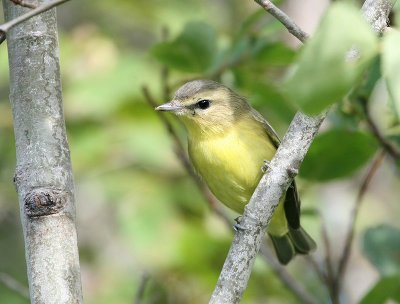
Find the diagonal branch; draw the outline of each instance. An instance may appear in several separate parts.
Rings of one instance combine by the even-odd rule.
[[[268,246],[263,242],[260,249],[260,254],[261,258],[265,260],[274,272],[280,279],[284,286],[289,290],[299,299],[301,303],[306,304],[316,304],[317,302],[307,291],[304,287],[298,280],[294,279],[284,266],[281,265],[276,259]]]
[[[308,38],[310,36],[305,32],[287,15],[270,1],[268,0],[255,0],[255,1],[285,26],[292,35],[304,43]]]
[[[215,289],[211,298],[210,303],[239,303],[248,281],[255,258],[261,246],[267,227],[278,204],[280,199],[284,194],[298,171],[301,164],[325,116],[314,117],[310,117],[298,112],[295,116],[273,159],[271,160],[268,171],[262,178],[245,210],[240,225],[244,228],[237,231],[222,270]]]
[[[370,167],[362,182],[359,190],[357,195],[355,204],[351,214],[349,230],[348,231],[342,255],[339,261],[336,279],[338,287],[344,275],[348,262],[351,252],[351,247],[355,232],[355,224],[357,220],[358,215],[363,199],[373,177],[377,171],[385,157],[385,150],[381,150],[376,157]]]
[[[360,101],[368,126],[372,133],[375,137],[384,150],[392,157],[396,160],[400,159],[400,151],[388,140],[385,137],[381,132],[376,124],[372,118],[370,112],[368,108],[368,102],[365,97],[360,97]]]
[[[24,7],[31,8],[31,9],[35,9],[37,6],[29,2],[27,2],[23,0],[9,0],[12,2],[17,5]]]
[[[29,299],[29,292],[28,288],[6,273],[2,272],[0,272],[0,284],[2,284],[8,288],[9,289],[14,291],[26,299]]]

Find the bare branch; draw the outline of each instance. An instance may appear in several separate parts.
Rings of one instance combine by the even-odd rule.
[[[289,32],[303,43],[308,39],[309,35],[305,32],[287,15],[270,1],[268,0],[255,0],[255,3],[256,2],[279,21],[287,28]]]
[[[147,273],[143,273],[141,276],[140,283],[135,297],[134,304],[141,304],[143,301],[143,299],[146,287],[148,284],[150,278],[148,274]]]
[[[361,10],[364,16],[369,23],[373,29],[377,34],[382,34],[388,25],[388,16],[392,8],[396,1],[397,0],[366,0],[363,5]]]
[[[13,290],[24,298],[29,299],[29,291],[27,286],[25,286],[19,282],[9,275],[3,272],[0,272],[0,283],[1,283],[11,290]]]
[[[298,280],[294,279],[284,266],[283,266],[278,262],[268,246],[263,242],[260,248],[260,255],[266,263],[270,266],[273,271],[281,281],[285,287],[295,295],[299,299],[301,303],[308,304],[314,304],[318,303],[305,289],[303,285],[300,284]]]
[[[313,257],[312,255],[307,255],[305,258],[309,264],[314,270],[322,282],[325,282],[326,286],[328,286],[328,280],[329,280],[326,273],[323,271],[318,263]]]
[[[330,296],[332,303],[333,304],[339,304],[339,297],[338,286],[336,280],[336,274],[333,268],[333,263],[331,253],[331,249],[329,237],[325,226],[323,222],[321,226],[321,227],[322,232],[321,232],[324,245],[325,249],[325,256],[326,274],[326,278],[325,282],[327,286]]]
[[[7,22],[1,25],[0,26],[0,44],[6,39],[6,35],[9,30],[15,26],[33,17],[42,13],[63,3],[68,1],[70,0],[53,0],[55,1],[45,3],[34,9]]]
[[[279,202],[281,196],[283,196],[293,179],[293,175],[288,172],[298,170],[302,161],[310,146],[325,116],[313,117],[309,117],[301,113],[297,113],[294,118],[283,140],[270,164],[269,169],[262,178],[245,210],[240,225],[244,228],[237,231],[222,270],[215,289],[211,298],[210,303],[237,303],[239,302],[246,287],[256,255],[260,248],[266,229]]]
[[[354,238],[355,230],[355,226],[361,205],[366,192],[374,175],[377,171],[381,164],[385,156],[385,150],[381,150],[378,154],[372,163],[363,180],[359,189],[354,207],[351,214],[349,223],[350,223],[344,247],[343,252],[339,261],[337,275],[336,279],[338,286],[342,280],[345,272],[346,268],[351,252],[351,246]]]
[[[384,150],[392,157],[397,161],[400,157],[400,151],[388,140],[385,137],[381,132],[378,127],[375,123],[370,114],[368,107],[368,102],[365,97],[360,97],[360,102],[366,118],[367,123],[372,133],[378,141]]]
[[[37,6],[29,2],[27,2],[23,0],[9,0],[12,2],[17,5],[24,7],[30,8],[33,9],[37,8]]]

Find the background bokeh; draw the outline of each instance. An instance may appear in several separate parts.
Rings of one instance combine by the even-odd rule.
[[[182,81],[199,77],[215,78],[234,88],[243,95],[270,121],[280,135],[284,134],[295,112],[295,107],[281,94],[279,87],[296,59],[298,45],[278,22],[259,8],[253,1],[201,0],[177,1],[159,1],[98,0],[69,2],[58,8],[61,67],[65,115],[75,180],[78,234],[84,298],[86,303],[134,303],[140,285],[146,282],[144,303],[206,303],[216,282],[232,238],[232,230],[211,211],[204,198],[174,153],[174,144],[157,115],[143,96],[142,87],[147,86],[157,103],[163,103],[162,70],[169,66],[168,84],[174,91]],[[329,255],[334,262],[340,257],[352,209],[363,178],[380,149],[357,106],[349,102],[343,102],[333,108],[322,128],[321,153],[317,151],[298,180],[304,213],[302,224],[318,242],[318,249],[312,256],[323,269],[326,252],[321,235],[321,223],[325,226],[330,239]],[[386,156],[373,178],[361,205],[352,253],[344,281],[343,303],[357,303],[382,276],[398,274],[400,242],[396,237],[399,231],[400,197],[398,169],[392,159]],[[27,287],[25,259],[17,198],[12,181],[15,164],[15,153],[11,109],[8,100],[8,71],[6,43],[0,45],[0,270]],[[266,263],[257,259],[243,303],[298,303],[297,299],[288,291]],[[369,104],[371,115],[383,132],[397,137],[398,116],[394,115],[383,83],[378,81]],[[282,1],[283,8],[308,32],[312,33],[329,2],[309,0],[300,5],[294,1]],[[304,257],[297,257],[286,269],[323,303],[329,303],[327,289]],[[30,303],[27,299],[0,283],[0,303]],[[337,167],[332,175],[319,172],[318,162],[323,163],[326,159]],[[185,141],[184,131],[178,122],[171,120],[181,139]],[[238,215],[226,210],[231,219]],[[353,136],[338,135],[358,133]],[[377,246],[382,252],[375,253]]]

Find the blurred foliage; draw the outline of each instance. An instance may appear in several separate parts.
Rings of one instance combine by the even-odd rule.
[[[371,28],[364,19],[359,10],[353,6],[346,3],[339,2],[334,4],[324,17],[317,31],[305,46],[294,72],[288,80],[285,88],[290,99],[304,111],[310,114],[317,114],[330,105],[341,99],[355,84],[370,60],[377,53],[377,39]]]
[[[191,22],[186,25],[182,32],[174,41],[161,43],[157,44],[153,49],[153,55],[161,62],[168,66],[187,72],[204,72],[212,63],[216,54],[216,34],[213,28],[208,24],[200,22]]]
[[[376,140],[370,134],[358,131],[351,132],[341,129],[332,129],[328,131],[321,133],[312,144],[308,153],[305,158],[301,168],[300,176],[304,178],[311,179],[317,181],[321,181],[348,176],[361,167],[374,155],[378,147]],[[340,141],[340,148],[338,148],[338,138]],[[321,159],[322,154],[324,158],[322,162]]]
[[[365,255],[368,259],[378,270],[383,275],[392,275],[400,273],[400,229],[398,228],[387,225],[380,225],[380,226],[369,228],[364,233],[362,247]]]
[[[396,303],[400,303],[400,275],[391,276],[385,277],[378,281],[378,282],[364,297],[359,304],[382,304],[387,303],[392,301]]]
[[[384,37],[383,44],[383,51],[382,55],[383,67],[383,75],[386,79],[390,95],[393,100],[394,104],[394,110],[399,117],[400,109],[400,88],[398,85],[400,82],[400,77],[398,72],[400,68],[400,59],[398,55],[395,51],[396,47],[400,44],[400,33],[397,29],[393,29]]]
[[[398,71],[397,31],[384,37],[382,43],[377,41],[356,10],[341,3],[328,11],[315,34],[304,48],[296,49],[290,47],[283,35],[286,31],[281,24],[251,1],[176,1],[120,1],[97,0],[95,5],[88,1],[67,3],[58,9],[61,65],[66,121],[76,187],[78,230],[85,303],[132,303],[146,275],[143,303],[207,303],[217,279],[232,238],[232,232],[207,206],[203,197],[174,154],[174,146],[162,124],[142,95],[141,88],[146,84],[159,103],[165,102],[162,87],[163,80],[174,90],[186,79],[210,78],[223,82],[245,96],[271,123],[282,136],[298,107],[315,114],[333,103],[320,135],[315,140],[301,169],[299,183],[304,210],[303,226],[318,240],[320,221],[314,209],[318,208],[328,223],[340,217],[339,226],[347,226],[347,214],[338,206],[342,203],[351,209],[353,203],[337,201],[336,216],[326,202],[331,198],[317,189],[346,183],[351,198],[358,189],[359,180],[375,153],[380,147],[369,128],[361,99],[367,100],[367,107],[381,110],[372,114],[384,136],[394,144],[400,141],[398,117]],[[359,230],[369,229],[364,234],[363,257],[356,247],[355,262],[368,258],[384,277],[377,280],[378,272],[372,267],[365,270],[365,277],[371,277],[378,281],[369,293],[357,284],[348,284],[347,293],[365,294],[364,303],[378,303],[388,298],[398,299],[398,289],[394,278],[398,275],[398,266],[388,266],[393,272],[382,272],[381,265],[394,265],[398,259],[398,228],[385,226],[370,228],[372,224],[387,223],[398,227],[398,213],[399,181],[392,161],[388,159],[366,200],[369,207],[356,225]],[[0,60],[0,253],[0,269],[26,285],[25,264],[17,198],[12,182],[15,159],[11,109],[8,103],[8,68],[6,60]],[[265,263],[257,259],[243,303],[299,303]],[[326,289],[307,263],[299,257],[286,268],[322,303],[328,302]],[[23,297],[0,284],[0,303],[29,303]],[[363,50],[359,62],[344,62],[344,55],[354,44]],[[186,134],[180,124],[168,116],[183,142]],[[0,46],[0,58],[7,58],[5,44]],[[382,79],[388,80],[390,97],[382,86]],[[315,254],[318,261],[324,260],[322,249]],[[169,72],[167,80],[160,71],[166,66]],[[350,87],[353,92],[344,98]],[[227,211],[232,219],[237,215]]]

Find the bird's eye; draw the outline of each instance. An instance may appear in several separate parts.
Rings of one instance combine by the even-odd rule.
[[[210,101],[208,100],[201,100],[197,103],[199,108],[205,110],[203,109],[207,109],[210,105]]]

